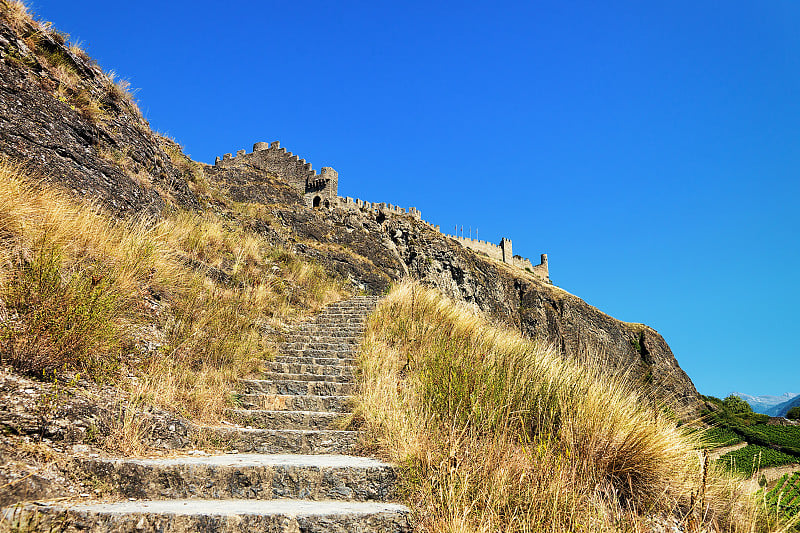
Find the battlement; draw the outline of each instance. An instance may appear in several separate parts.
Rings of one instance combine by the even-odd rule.
[[[355,209],[363,211],[370,211],[376,213],[380,211],[393,214],[410,216],[417,220],[421,220],[421,212],[415,207],[404,208],[386,203],[374,203],[361,200],[362,199],[347,197],[338,197],[338,206],[345,209]]]

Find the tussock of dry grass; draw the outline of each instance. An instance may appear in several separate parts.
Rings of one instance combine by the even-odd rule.
[[[648,517],[674,515],[683,518],[685,526],[735,531],[756,531],[757,510],[751,500],[739,493],[735,482],[714,471],[704,472],[697,439],[680,431],[669,417],[648,407],[625,383],[605,377],[600,370],[565,361],[546,348],[522,338],[518,333],[492,325],[479,315],[409,281],[394,288],[369,322],[367,337],[360,359],[362,380],[355,420],[363,420],[366,446],[401,465],[407,494],[424,531],[645,531]]]
[[[166,220],[129,222],[113,219],[96,209],[75,203],[64,193],[48,185],[31,181],[16,167],[2,163],[0,171],[0,361],[35,375],[66,369],[78,371],[91,378],[110,379],[131,393],[131,401],[173,409],[200,420],[216,420],[228,403],[236,379],[255,370],[273,351],[263,328],[316,310],[347,295],[343,285],[327,276],[318,265],[307,262],[228,221],[192,213],[178,213]],[[142,342],[151,342],[151,349],[141,350]],[[135,428],[128,428],[130,438],[135,437]]]

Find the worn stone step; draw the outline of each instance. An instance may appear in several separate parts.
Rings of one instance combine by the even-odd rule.
[[[335,350],[325,349],[321,349],[306,347],[287,347],[283,346],[279,354],[296,357],[315,357],[348,359],[353,358],[358,349],[355,345],[349,349],[339,349]]]
[[[200,442],[206,442],[214,448],[224,450],[234,450],[245,453],[284,454],[288,453],[303,454],[347,454],[352,451],[357,441],[357,431],[329,430],[269,429],[232,427],[228,426],[205,426],[200,429],[198,436]]]
[[[284,344],[304,343],[308,345],[331,344],[336,344],[359,345],[363,338],[362,336],[341,336],[317,335],[312,335],[298,334],[287,336],[284,340]]]
[[[389,501],[397,497],[395,470],[390,465],[373,459],[344,455],[234,454],[205,456],[182,456],[166,458],[133,459],[127,458],[79,458],[73,460],[73,471],[89,478],[94,482],[104,482],[117,493],[127,498],[146,499],[224,499],[233,498],[265,500],[279,498],[356,501]]]
[[[307,327],[298,328],[291,331],[287,334],[287,337],[296,336],[308,336],[313,335],[315,336],[356,338],[364,336],[364,328],[343,328],[336,326],[332,326],[328,328],[317,326],[305,326]]]
[[[326,357],[283,355],[276,355],[272,361],[268,361],[267,363],[289,364],[310,365],[328,366],[332,365],[337,366],[343,366],[346,368],[354,368],[356,364],[356,359],[351,357]]]
[[[313,364],[297,362],[283,362],[269,361],[265,363],[266,369],[266,374],[273,373],[309,374],[323,376],[347,376],[352,378],[354,367],[343,363],[335,364]]]
[[[325,350],[334,352],[351,351],[357,348],[357,343],[341,342],[330,342],[326,343],[322,342],[317,343],[304,341],[297,341],[295,342],[288,342],[284,344],[282,348],[290,350],[304,349]]]
[[[279,394],[283,395],[290,394],[301,395],[334,396],[347,395],[352,393],[354,386],[352,383],[341,383],[329,381],[271,380],[265,380],[250,379],[246,380],[240,380],[244,394],[257,392],[269,394]]]
[[[359,502],[292,500],[154,500],[64,505],[39,505],[31,504],[20,510],[5,510],[12,529],[27,531],[104,532],[122,532],[149,531],[163,533],[182,533],[190,531],[200,533],[368,533],[406,533],[411,531],[408,508],[399,504],[379,502]]]
[[[325,382],[348,383],[354,383],[354,378],[352,374],[336,375],[323,375],[307,373],[291,373],[265,372],[263,378],[264,380],[279,381],[306,381]]]
[[[354,367],[356,363],[356,358],[352,356],[355,352],[349,357],[339,356],[331,357],[322,352],[318,355],[299,355],[281,354],[274,356],[274,358],[267,362],[298,364],[325,365],[330,365],[350,367]]]
[[[326,411],[271,410],[259,409],[230,409],[225,412],[228,420],[241,425],[267,429],[335,429],[336,422],[342,418],[341,413]]]
[[[352,408],[351,404],[352,398],[348,396],[325,396],[303,395],[284,395],[255,393],[238,395],[238,400],[244,408],[273,410],[302,411],[350,412]]]

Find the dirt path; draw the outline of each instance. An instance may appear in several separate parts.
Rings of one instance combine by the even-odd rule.
[[[727,453],[740,449],[748,445],[745,441],[737,444],[730,446],[713,449],[709,451],[709,459],[716,460]]]

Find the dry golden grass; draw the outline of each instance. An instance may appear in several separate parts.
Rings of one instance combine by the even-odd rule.
[[[548,349],[522,338],[517,332],[493,325],[477,314],[409,281],[395,287],[369,322],[366,340],[359,361],[362,378],[354,422],[364,424],[364,447],[401,465],[406,497],[415,509],[421,531],[647,531],[647,520],[659,516],[680,516],[687,531],[767,531],[754,502],[743,494],[737,482],[712,468],[704,469],[697,438],[682,432],[668,416],[649,407],[625,382],[604,376],[600,370],[565,361]]]
[[[34,23],[32,16],[28,7],[25,3],[19,0],[0,0],[0,11],[3,15],[16,30],[21,30],[27,25]]]
[[[66,194],[42,182],[32,181],[18,168],[4,163],[0,164],[0,295],[10,319],[0,325],[1,360],[31,374],[58,371],[65,367],[91,377],[111,379],[130,394],[131,403],[167,407],[199,420],[218,420],[237,378],[255,370],[273,351],[263,328],[307,314],[347,295],[344,285],[326,275],[318,265],[299,260],[296,256],[229,221],[193,213],[178,213],[164,220],[131,222],[112,219],[96,208],[75,203]],[[145,353],[135,348],[146,337],[158,347]],[[136,430],[122,424],[123,437],[135,440]],[[119,420],[135,420],[126,414]]]

